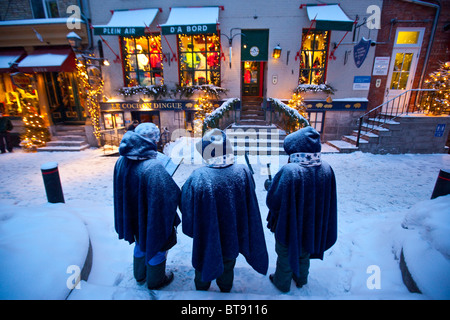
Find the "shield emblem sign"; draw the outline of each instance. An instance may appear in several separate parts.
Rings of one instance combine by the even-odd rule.
[[[370,48],[371,44],[372,41],[370,39],[368,40],[363,37],[358,44],[355,45],[354,48],[353,52],[354,58],[355,63],[358,68],[362,65],[366,58]]]

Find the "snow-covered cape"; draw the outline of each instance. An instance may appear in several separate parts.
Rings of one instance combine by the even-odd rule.
[[[268,192],[266,201],[269,211],[267,220],[269,229],[275,233],[276,240],[288,247],[290,265],[293,272],[299,275],[299,257],[303,250],[310,253],[312,258],[323,259],[323,253],[335,243],[337,238],[337,207],[335,174],[329,164],[324,161],[320,161],[320,166],[316,163],[309,165],[299,163],[289,163],[283,166],[275,176]],[[301,152],[313,154],[320,154],[321,149],[320,142],[320,136],[312,127],[307,127],[287,136],[284,143],[285,150],[290,155]]]
[[[224,272],[223,258],[234,259],[241,253],[252,268],[262,274],[266,274],[268,267],[268,256],[262,223],[256,195],[254,179],[247,166],[231,163],[223,165],[212,163],[208,155],[209,166],[202,167],[195,170],[182,187],[180,209],[182,213],[182,229],[186,235],[193,238],[192,264],[194,268],[202,274],[202,281],[210,281],[220,276]],[[226,138],[224,133],[213,131],[211,135],[205,135],[198,147],[204,151],[208,148],[208,143],[205,143],[205,137],[209,137],[211,143],[217,143],[217,136],[223,135],[224,139],[220,140],[224,147],[229,143]],[[224,157],[222,153],[219,158],[221,161]],[[203,155],[205,159],[205,151]]]
[[[142,251],[146,252],[146,259],[150,260],[157,252],[169,249],[174,243],[167,244],[169,240],[173,240],[174,228],[180,224],[180,219],[177,212],[180,194],[180,189],[157,158],[156,145],[152,140],[134,132],[129,131],[124,135],[119,148],[120,156],[116,163],[114,171],[114,205],[115,227],[120,239],[124,239],[130,243],[137,241]]]

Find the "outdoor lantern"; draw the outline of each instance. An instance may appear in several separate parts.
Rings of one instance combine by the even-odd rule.
[[[274,47],[273,52],[273,58],[278,59],[280,58],[282,49],[279,44],[278,45]]]
[[[66,37],[71,47],[75,50],[79,49],[81,48],[81,44],[82,38],[79,36],[74,32],[69,32]]]

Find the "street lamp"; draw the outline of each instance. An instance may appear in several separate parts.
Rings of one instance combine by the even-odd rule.
[[[278,45],[274,47],[273,52],[273,58],[275,59],[279,59],[281,55],[282,47],[281,49],[280,44],[278,44]]]
[[[82,48],[81,47],[82,38],[72,31],[66,35],[66,39],[67,39],[70,45],[74,50],[74,51],[78,51]]]

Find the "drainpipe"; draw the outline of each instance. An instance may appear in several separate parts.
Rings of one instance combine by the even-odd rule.
[[[441,8],[441,4],[439,0],[434,0],[440,4],[434,4],[427,2],[416,0],[402,0],[402,1],[420,5],[435,8],[436,12],[431,32],[429,43],[428,45],[426,54],[424,64],[421,75],[418,88],[422,88],[423,81],[425,76],[426,69],[428,64],[429,58],[431,51],[432,45],[434,41],[435,34],[437,27],[439,17]]]

